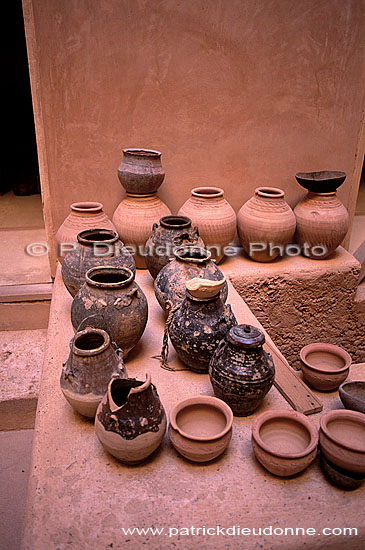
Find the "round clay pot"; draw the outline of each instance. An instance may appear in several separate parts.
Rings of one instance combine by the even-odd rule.
[[[286,477],[299,473],[309,466],[316,457],[318,440],[318,431],[302,413],[289,410],[276,410],[265,412],[258,416],[252,425],[252,444],[255,455],[259,462],[269,471],[275,475]]]
[[[336,190],[343,182],[346,176],[345,172],[338,172],[322,171],[324,172],[297,173],[296,180],[310,192],[296,205],[294,212],[296,219],[295,241],[302,247],[302,254],[314,259],[324,259],[332,255],[343,240],[347,233],[349,225],[349,215],[346,209],[336,195]]]
[[[147,322],[148,314],[148,306],[146,298],[142,290],[134,280],[134,274],[129,268],[122,268],[102,266],[90,269],[85,276],[85,281],[73,301],[71,309],[71,319],[74,329],[79,330],[84,326],[101,328],[107,331],[111,338],[123,351],[125,357],[141,338]]]
[[[312,386],[316,389],[322,391],[332,391],[338,388],[343,381],[347,378],[352,360],[349,354],[344,350],[338,346],[324,343],[313,343],[302,348],[300,352],[301,368],[304,379]]]
[[[145,254],[145,244],[150,236],[152,230],[153,224],[158,222],[161,217],[171,214],[169,208],[160,199],[156,193],[147,195],[140,195],[127,193],[126,197],[123,199],[115,211],[113,217],[113,222],[122,241],[135,252],[134,257],[137,269],[146,269]]]
[[[97,410],[95,421],[95,433],[106,451],[122,462],[128,464],[137,464],[144,460],[159,447],[165,434],[167,423],[165,412],[155,387],[151,382],[151,377],[147,373],[145,382],[139,381],[133,378],[125,379],[115,379],[111,380],[107,391]]]
[[[77,236],[82,230],[98,228],[109,229],[115,231],[115,227],[103,211],[103,205],[98,202],[77,202],[70,205],[71,211],[59,228],[55,236],[56,253],[59,261],[62,263],[67,252],[73,249],[77,243]]]
[[[162,308],[166,311],[168,308],[168,303],[175,304],[182,301],[185,297],[186,283],[191,279],[198,277],[215,281],[219,281],[223,279],[224,275],[211,259],[211,253],[207,250],[203,248],[195,246],[182,246],[174,250],[174,258],[160,271],[155,280],[154,287],[156,297]],[[228,286],[226,282],[221,291],[221,296],[225,302],[228,294]]]
[[[326,477],[335,485],[343,489],[350,490],[356,489],[362,485],[365,479],[365,475],[353,473],[338,467],[329,461],[321,451],[320,456],[320,462],[322,470]]]
[[[108,333],[103,330],[95,328],[88,328],[75,334],[70,343],[70,353],[68,359],[63,365],[60,381],[61,389],[66,399],[74,409],[81,415],[92,418],[94,417],[98,406],[107,390],[111,377],[127,378],[127,372],[124,364],[121,350],[113,347]]]
[[[198,228],[195,226],[193,229],[191,220],[184,216],[175,216],[172,215],[161,218],[159,224],[155,223],[152,228],[152,232],[146,243],[146,251],[145,262],[150,273],[154,279],[162,268],[169,263],[169,259],[173,257],[173,251],[180,246],[189,244],[204,247],[204,243],[199,236]]]
[[[257,409],[272,386],[275,376],[275,368],[271,355],[262,349],[266,337],[257,327],[246,324],[233,327],[227,332],[225,337],[216,348],[209,365],[209,376],[215,395],[226,402],[231,408],[235,416],[247,416],[251,414]]]
[[[328,460],[338,467],[351,472],[365,474],[365,415],[359,412],[344,410],[332,410],[323,415],[320,421],[320,427],[319,438],[321,450]]]
[[[285,248],[290,242],[294,234],[296,223],[294,214],[291,208],[284,200],[284,191],[278,188],[264,187],[260,187],[255,190],[255,195],[251,198],[242,206],[237,215],[238,233],[240,241],[245,251],[252,260],[263,262],[270,262],[285,254]]]
[[[233,414],[229,407],[222,401],[214,397],[201,395],[185,399],[174,406],[170,413],[169,437],[174,448],[184,457],[195,462],[205,462],[213,460],[223,453],[227,447],[230,441],[232,433]]]
[[[75,249],[67,253],[66,257],[62,265],[62,277],[65,285],[70,294],[74,297],[85,281],[85,275],[87,271],[93,267],[101,266],[120,267],[127,267],[135,273],[136,269],[133,257],[124,247],[115,231],[103,229],[90,229],[80,232],[77,237],[78,245]]]
[[[161,162],[161,152],[153,150],[145,149],[128,148],[123,150],[123,158],[118,170],[118,177],[121,184],[128,193],[139,194],[148,194],[155,193],[161,185],[164,179],[165,175]]]
[[[225,305],[220,293],[222,286],[220,282],[216,282],[215,295],[203,298],[193,296],[188,289],[189,281],[187,285],[186,297],[181,303],[180,307],[174,312],[168,329],[170,340],[178,356],[191,370],[201,373],[208,372],[209,364],[212,356],[219,343],[225,337],[227,330],[238,324],[229,304]],[[210,292],[214,291],[210,286]]]
[[[177,214],[187,216],[192,220],[193,224],[198,226],[199,233],[206,246],[211,253],[213,258],[219,263],[222,259],[224,255],[224,248],[233,240],[236,229],[236,216],[234,210],[224,197],[224,189],[213,187],[198,187],[191,190],[191,196],[180,209]]]
[[[339,395],[342,402],[345,408],[357,411],[365,414],[365,381],[349,381],[342,384],[339,388]]]

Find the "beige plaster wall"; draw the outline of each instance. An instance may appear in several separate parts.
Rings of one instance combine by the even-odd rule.
[[[159,195],[176,212],[195,185],[211,185],[224,187],[228,199],[237,210],[260,184],[284,188],[292,206],[305,194],[293,178],[297,170],[341,169],[349,175],[338,196],[349,206],[351,185],[354,200],[362,154],[359,138],[364,97],[364,2],[356,0],[23,0],[38,136],[43,150],[41,164],[44,197],[50,231],[55,231],[68,212],[68,204],[78,200],[101,200],[110,216],[123,195],[116,173],[123,147],[149,147],[161,150],[167,176]]]

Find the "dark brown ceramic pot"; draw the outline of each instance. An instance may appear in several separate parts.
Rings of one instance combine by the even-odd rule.
[[[160,271],[155,280],[154,287],[156,297],[162,308],[166,311],[168,308],[168,303],[174,304],[183,300],[185,296],[186,284],[187,281],[197,277],[217,281],[223,279],[223,274],[212,260],[210,252],[201,247],[193,246],[182,246],[174,251],[174,258]],[[227,282],[221,291],[222,298],[225,302],[228,294]]]
[[[87,271],[93,267],[102,266],[123,267],[127,267],[135,273],[136,267],[133,257],[123,245],[115,231],[104,229],[89,229],[81,232],[77,235],[78,244],[77,248],[67,253],[62,265],[62,277],[65,285],[70,294],[74,297],[85,281],[85,275]]]
[[[235,326],[227,332],[225,340],[221,341],[212,358],[209,367],[209,374],[215,395],[226,402],[232,409],[235,416],[246,416],[252,414],[259,406],[273,384],[275,375],[275,368],[271,355],[262,349],[266,336],[257,328],[248,324]]]
[[[70,343],[70,354],[63,366],[60,381],[61,389],[66,399],[74,409],[82,415],[93,418],[97,408],[107,390],[109,383],[112,377],[124,378],[128,376],[124,364],[121,350],[113,345],[107,332],[103,330],[94,328],[88,328],[75,334]]]
[[[139,194],[146,194],[155,193],[163,182],[165,175],[161,162],[161,152],[153,150],[129,148],[123,150],[123,158],[118,170],[119,181],[128,193]]]
[[[173,251],[177,248],[183,245],[194,245],[204,247],[204,243],[200,237],[197,226],[193,227],[190,219],[184,216],[165,216],[160,219],[159,224],[154,222],[151,235],[146,243],[146,252],[145,261],[148,269],[154,280],[162,268],[169,263],[170,258],[173,258]]]
[[[125,379],[114,379],[110,382],[108,390],[98,408],[95,420],[95,428],[97,436],[106,451],[124,463],[131,464],[139,463],[149,456],[162,442],[166,430],[167,422],[165,412],[155,387],[151,382],[149,373],[144,383],[133,378]]]
[[[85,276],[85,281],[73,301],[71,309],[71,320],[76,331],[87,326],[101,328],[107,331],[111,338],[123,351],[125,357],[137,343],[143,334],[148,319],[148,306],[146,298],[142,290],[134,280],[134,274],[130,269],[104,266],[90,269]]]
[[[195,296],[187,289],[185,298],[178,309],[174,313],[169,328],[169,336],[179,358],[193,371],[204,373],[208,372],[209,364],[215,350],[230,328],[238,324],[229,304],[225,305],[220,293],[220,283],[217,283],[217,293],[208,298],[200,298]]]

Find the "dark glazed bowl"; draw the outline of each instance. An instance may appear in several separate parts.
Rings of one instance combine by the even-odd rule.
[[[365,381],[349,381],[344,383],[340,385],[339,392],[340,398],[345,408],[360,412],[365,414]]]
[[[351,472],[337,466],[328,460],[322,452],[320,452],[320,462],[322,470],[327,478],[335,485],[348,490],[353,490],[361,486],[365,479],[365,475]]]
[[[296,179],[300,185],[309,191],[316,193],[333,193],[342,185],[346,178],[346,173],[341,171],[329,171],[308,172],[299,172],[295,174]]]

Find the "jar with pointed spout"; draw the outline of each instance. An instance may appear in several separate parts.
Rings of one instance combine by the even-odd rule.
[[[222,280],[224,275],[211,259],[211,253],[207,250],[201,247],[188,245],[177,248],[174,252],[174,258],[160,271],[155,280],[154,287],[156,297],[162,308],[166,311],[169,309],[169,304],[174,304],[183,300],[185,296],[186,286],[187,281],[196,277],[217,281]],[[222,297],[225,302],[228,294],[228,287],[226,282],[221,291]]]
[[[79,233],[77,237],[78,242],[78,246],[67,254],[62,266],[62,277],[65,285],[70,294],[74,297],[85,281],[85,275],[87,271],[93,267],[102,266],[123,267],[127,267],[135,273],[136,269],[135,263],[133,257],[123,245],[115,231],[104,229],[89,229]]]
[[[215,395],[226,402],[232,409],[235,416],[247,416],[253,413],[259,406],[273,384],[275,375],[275,368],[271,355],[262,349],[265,341],[265,335],[256,327],[246,324],[233,327],[227,333],[225,339],[221,341],[214,353],[209,366],[209,374]]]
[[[192,227],[192,222],[188,217],[184,216],[165,216],[160,219],[159,224],[153,223],[152,232],[146,243],[146,255],[145,259],[147,267],[154,280],[162,268],[169,263],[169,259],[173,257],[173,251],[177,248],[183,245],[192,245],[204,247],[204,243],[199,236],[198,227]]]
[[[204,279],[194,279],[186,282],[186,296],[179,307],[173,314],[169,327],[169,336],[179,358],[193,371],[207,374],[210,361],[218,344],[225,336],[228,330],[238,324],[229,304],[225,304],[219,292],[225,283],[225,277],[221,281],[207,281],[207,290],[204,295]]]
[[[109,384],[108,390],[98,408],[95,420],[95,427],[96,435],[106,451],[122,462],[129,464],[137,464],[145,459],[158,448],[162,441],[166,430],[167,422],[165,412],[156,388],[151,382],[151,377],[147,373],[145,383],[134,378],[122,379],[112,379]]]
[[[96,328],[88,328],[75,334],[70,343],[70,353],[68,359],[63,365],[60,381],[61,389],[66,399],[74,409],[80,414],[87,417],[94,418],[98,406],[107,390],[111,378],[127,378],[127,372],[124,364],[122,351],[112,343],[107,332]]]
[[[148,319],[148,307],[147,300],[142,290],[134,280],[135,275],[130,269],[104,266],[89,269],[85,276],[85,282],[74,298],[71,309],[71,321],[76,331],[89,326],[99,328],[107,331],[111,338],[123,351],[125,357],[137,343],[143,334]]]

